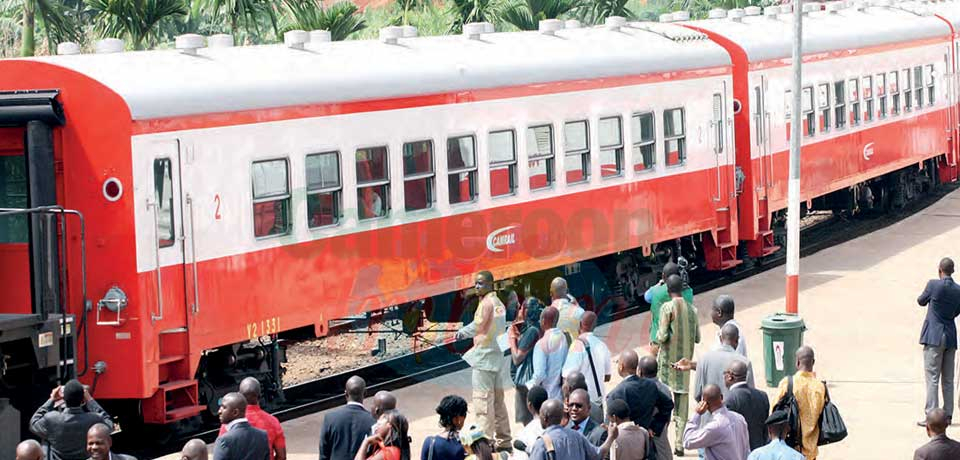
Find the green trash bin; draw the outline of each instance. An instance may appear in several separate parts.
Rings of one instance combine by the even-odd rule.
[[[796,370],[796,351],[803,343],[803,333],[806,328],[803,319],[796,315],[781,313],[777,313],[762,320],[761,327],[763,334],[764,358],[766,381],[768,387],[776,387],[784,376],[795,374]]]

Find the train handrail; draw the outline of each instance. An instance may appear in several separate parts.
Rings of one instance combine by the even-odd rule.
[[[160,254],[158,204],[152,200],[148,198],[146,203],[148,209],[152,209],[154,229],[155,230],[154,237],[155,260],[156,264],[155,270],[156,276],[157,294],[158,314],[151,313],[151,321],[155,322],[163,319],[163,299],[162,280]]]
[[[198,257],[196,252],[195,237],[194,211],[193,200],[191,194],[187,193],[185,199],[186,204],[189,206],[190,222],[190,238],[192,262],[194,300],[192,308],[193,314],[198,314],[200,309],[198,277],[198,266],[197,261]]]

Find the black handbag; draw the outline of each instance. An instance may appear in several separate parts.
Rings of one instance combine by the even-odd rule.
[[[793,392],[793,375],[788,376],[788,387],[787,391],[784,395],[775,405],[773,410],[782,410],[787,413],[789,429],[783,441],[792,448],[800,447],[802,440],[802,435],[799,412],[799,407]]]
[[[848,434],[847,429],[838,409],[831,401],[828,393],[826,382],[823,382],[825,389],[825,401],[823,409],[820,415],[819,425],[820,429],[818,442],[818,446],[834,443],[843,440]]]

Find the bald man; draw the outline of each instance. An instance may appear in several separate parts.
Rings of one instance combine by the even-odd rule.
[[[373,404],[371,410],[372,415],[377,419],[385,413],[396,408],[397,404],[397,399],[390,391],[382,390],[376,393],[373,398]]]
[[[534,347],[533,352],[533,374],[527,384],[528,388],[537,385],[543,386],[551,399],[562,400],[561,383],[562,370],[569,348],[565,334],[556,326],[559,313],[555,307],[546,307],[541,314],[541,328],[543,335]]]
[[[364,407],[363,402],[366,389],[365,382],[360,376],[352,376],[347,381],[345,387],[346,405],[329,412],[324,417],[321,424],[319,447],[320,455],[320,460],[330,460],[349,459],[355,456],[366,435],[370,434],[370,428],[376,421],[369,411]]]
[[[654,438],[665,430],[674,406],[673,402],[670,397],[658,390],[657,385],[649,379],[640,378],[637,374],[639,358],[636,352],[632,350],[626,350],[620,354],[618,365],[618,372],[623,379],[607,396],[607,403],[618,399],[626,402],[630,410],[630,420],[647,430]]]
[[[246,417],[247,401],[241,393],[233,392],[222,397],[218,414],[221,422],[226,428],[225,432],[217,438],[214,445],[213,460],[269,460],[270,448],[268,437],[265,431],[251,426]]]
[[[208,460],[208,450],[206,444],[200,439],[195,438],[188,441],[184,446],[181,452],[180,460]]]
[[[270,460],[286,460],[286,451],[285,436],[280,423],[277,418],[266,412],[259,405],[261,394],[261,384],[256,378],[248,377],[241,381],[238,391],[247,402],[246,412],[245,416],[250,425],[267,433],[270,449]],[[226,424],[221,426],[219,435],[226,433]]]
[[[559,314],[557,327],[566,334],[569,342],[571,342],[580,334],[580,322],[585,312],[578,304],[575,298],[569,294],[568,284],[564,278],[560,277],[555,277],[551,283],[550,290],[552,302],[551,307],[556,308]]]
[[[702,356],[698,363],[696,378],[694,386],[694,399],[700,402],[703,388],[707,385],[712,384],[718,386],[726,398],[728,390],[724,380],[728,368],[732,362],[740,362],[747,367],[745,382],[750,388],[754,388],[754,378],[751,364],[749,360],[736,351],[739,335],[739,328],[732,324],[726,324],[721,329],[721,344],[720,348],[709,351]]]
[[[750,387],[747,383],[748,366],[742,361],[734,361],[729,364],[724,375],[724,383],[728,390],[725,400],[725,405],[729,410],[741,414],[747,423],[751,450],[758,448],[766,444],[768,439],[766,425],[766,421],[770,413],[769,398],[765,392]]]
[[[35,440],[29,439],[19,443],[16,448],[15,453],[15,460],[42,460],[44,456],[43,450],[40,444]]]
[[[606,394],[604,382],[610,382],[613,369],[610,351],[605,342],[593,333],[597,322],[597,315],[593,312],[584,312],[580,322],[580,335],[571,345],[563,367],[563,376],[572,371],[578,371],[585,376],[591,402],[598,410],[598,417],[602,420],[604,398]]]
[[[791,378],[793,385],[793,393],[799,409],[800,426],[802,431],[801,452],[808,460],[815,460],[818,454],[819,426],[820,417],[825,403],[826,387],[814,372],[815,357],[814,350],[808,346],[802,346],[796,352],[796,358],[797,372],[792,376],[786,377],[780,382],[776,401],[780,401],[787,392]]]
[[[599,460],[607,456],[611,446],[618,436],[618,431],[615,425],[610,426],[607,439],[599,448],[593,445],[580,433],[562,425],[564,413],[563,403],[559,400],[551,399],[543,403],[539,414],[541,423],[544,428],[544,432],[536,441],[530,451],[530,460],[548,460],[547,445],[547,438],[554,451],[553,460]]]
[[[111,428],[104,424],[99,423],[90,427],[87,433],[86,440],[86,450],[89,456],[88,460],[136,460],[136,458],[128,455],[113,453],[111,450],[112,447]]]
[[[683,436],[683,446],[687,449],[703,449],[705,460],[735,460],[746,459],[750,452],[748,428],[744,419],[740,414],[727,410],[724,404],[721,389],[716,385],[710,385],[704,387],[702,400],[698,405],[695,412],[686,425]],[[710,411],[710,420],[705,423],[701,424],[701,417]]]
[[[939,408],[935,408],[928,413],[925,422],[926,430],[930,441],[916,450],[914,456],[914,460],[951,460],[960,459],[960,443],[947,437],[946,433],[946,429],[949,423],[946,412]]]

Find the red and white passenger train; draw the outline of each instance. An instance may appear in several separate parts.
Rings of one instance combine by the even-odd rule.
[[[706,270],[723,271],[778,250],[773,232],[786,206],[792,16],[786,8],[711,11],[711,19],[694,21],[678,12],[654,24],[610,18],[604,26],[585,28],[573,22],[543,21],[540,31],[495,33],[485,24],[468,24],[462,36],[418,37],[408,28],[386,28],[380,40],[329,43],[323,33],[289,33],[286,45],[232,47],[226,37],[211,37],[208,48],[185,36],[174,50],[86,54],[0,61],[0,208],[32,208],[34,215],[0,217],[0,274],[5,289],[0,319],[73,315],[78,373],[120,417],[163,425],[198,416],[243,375],[276,374],[276,350],[247,342],[292,331],[326,335],[332,320],[392,308],[415,308],[429,298],[435,318],[439,302],[470,286],[475,271],[490,269],[498,279],[521,279],[548,270],[588,266],[620,288],[631,302],[644,287],[636,281],[668,257],[683,257]],[[804,19],[804,52],[802,195],[809,209],[854,210],[895,206],[939,182],[957,180],[959,3],[897,3],[878,1],[811,5]],[[37,380],[35,352],[56,341],[33,334],[34,349],[0,342],[7,359],[6,392]],[[42,219],[61,208],[82,213],[84,228],[69,214],[62,228]],[[593,289],[584,301],[596,309],[608,304]]]

